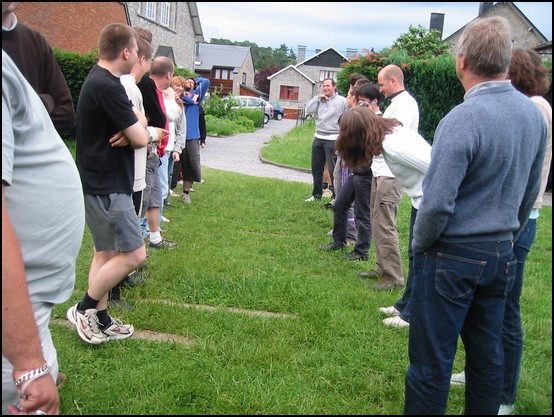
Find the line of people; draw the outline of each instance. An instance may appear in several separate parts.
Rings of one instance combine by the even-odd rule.
[[[374,269],[359,274],[360,278],[378,278],[375,289],[394,289],[404,286],[396,223],[400,200],[405,190],[412,201],[408,247],[409,271],[403,295],[393,306],[379,308],[380,312],[392,316],[383,321],[386,325],[409,328],[409,366],[405,383],[405,414],[445,414],[458,338],[462,339],[466,354],[465,373],[452,376],[452,381],[466,383],[465,413],[470,414],[513,414],[523,346],[519,303],[525,260],[532,244],[551,159],[552,123],[551,107],[543,98],[549,87],[547,70],[536,52],[529,50],[512,50],[510,25],[503,17],[475,19],[467,26],[458,43],[456,53],[456,73],[466,92],[463,103],[457,106],[439,123],[432,148],[417,132],[419,115],[416,101],[404,90],[402,70],[393,64],[383,68],[378,75],[379,90],[391,101],[381,118],[371,109],[355,106],[346,111],[323,109],[324,119],[314,104],[325,105],[332,96],[323,83],[323,95],[314,97],[306,111],[315,115],[316,129],[312,154],[314,185],[311,201],[320,198],[321,152],[322,131],[331,132],[330,125],[334,122],[333,138],[329,135],[324,139],[336,142],[337,160],[351,171],[370,163],[372,172],[370,217],[377,261]],[[347,203],[342,188],[336,197],[333,232],[334,242],[320,249],[333,250],[346,248]],[[366,260],[364,255],[345,259]]]
[[[185,179],[201,182],[199,151],[199,107],[210,83],[205,79],[187,80],[184,94],[178,94],[169,86],[174,78],[174,64],[168,57],[152,58],[151,31],[120,24],[107,24],[99,34],[98,61],[85,79],[75,114],[70,92],[49,45],[41,34],[19,23],[14,12],[18,3],[2,3],[3,31],[2,73],[3,154],[3,292],[3,413],[59,414],[59,397],[56,385],[60,380],[57,357],[48,326],[54,305],[66,302],[72,295],[75,283],[75,266],[86,222],[95,246],[88,276],[88,288],[81,301],[70,307],[67,312],[68,320],[73,323],[80,338],[88,344],[97,344],[130,337],[135,328],[116,319],[109,314],[109,301],[120,301],[120,293],[114,291],[135,272],[145,267],[147,252],[139,221],[140,216],[146,217],[149,226],[148,245],[149,249],[176,249],[178,245],[160,236],[161,208],[169,190],[171,166],[162,164],[164,159],[178,161],[183,155]],[[74,127],[76,134],[76,159],[72,157],[56,128],[61,132]],[[24,196],[38,184],[37,199],[29,199]],[[31,43],[38,46],[36,50],[23,47]],[[41,210],[36,211],[36,200],[41,202]],[[185,176],[188,168],[193,174]]]

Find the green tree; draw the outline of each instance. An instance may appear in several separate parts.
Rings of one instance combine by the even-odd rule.
[[[401,34],[397,40],[392,44],[392,49],[402,49],[408,52],[411,57],[426,58],[440,55],[449,51],[451,45],[442,43],[439,31],[435,30],[428,31],[425,27],[419,25],[415,27],[410,25],[408,32]]]

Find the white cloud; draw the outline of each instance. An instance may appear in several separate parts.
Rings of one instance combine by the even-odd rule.
[[[298,45],[306,45],[308,57],[317,49],[333,47],[345,55],[347,47],[359,50],[374,48],[378,51],[385,47],[390,47],[400,34],[407,32],[410,25],[429,27],[431,13],[444,13],[444,23],[443,38],[447,37],[475,18],[479,10],[479,2],[433,2],[413,3],[399,2],[395,3],[347,2],[343,3],[331,2],[310,3],[268,2],[245,3],[241,2],[197,2],[202,27],[206,43],[212,38],[222,38],[234,41],[250,41],[261,47],[278,48],[282,43],[291,48],[296,54]],[[547,39],[552,40],[552,3],[543,2],[525,3],[516,2],[516,5]]]

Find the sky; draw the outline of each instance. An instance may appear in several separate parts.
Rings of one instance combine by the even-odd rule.
[[[395,3],[367,2],[322,2],[316,3],[294,2],[196,2],[206,43],[212,38],[222,38],[234,41],[250,41],[261,47],[279,48],[283,43],[297,54],[299,45],[306,46],[306,59],[313,55],[316,49],[323,50],[332,47],[346,56],[347,49],[354,49],[361,53],[372,48],[377,52],[392,45],[399,35],[408,32],[410,25],[429,28],[431,13],[444,13],[443,39],[449,36],[478,16],[480,2],[421,2],[417,3],[399,2]],[[552,2],[514,2],[519,9],[548,40],[552,40]]]

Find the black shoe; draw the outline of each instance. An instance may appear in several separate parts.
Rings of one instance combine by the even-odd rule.
[[[319,248],[324,251],[331,251],[342,250],[346,248],[346,245],[339,245],[334,242],[328,245],[322,246]]]
[[[179,246],[178,244],[167,239],[163,239],[158,243],[156,244],[152,242],[149,242],[148,247],[154,249],[158,250],[165,249],[174,249],[178,247]]]
[[[334,200],[330,201],[332,202],[328,202],[324,204],[325,209],[334,210]]]
[[[144,283],[145,279],[143,273],[136,271],[134,271],[125,278],[124,279],[121,283],[121,287],[134,287]]]
[[[111,299],[113,300],[109,300],[109,307],[123,310],[132,311],[134,310],[134,307],[122,299]]]
[[[368,256],[358,252],[354,251],[353,251],[348,254],[344,256],[344,259],[358,261],[366,261],[368,260]]]

